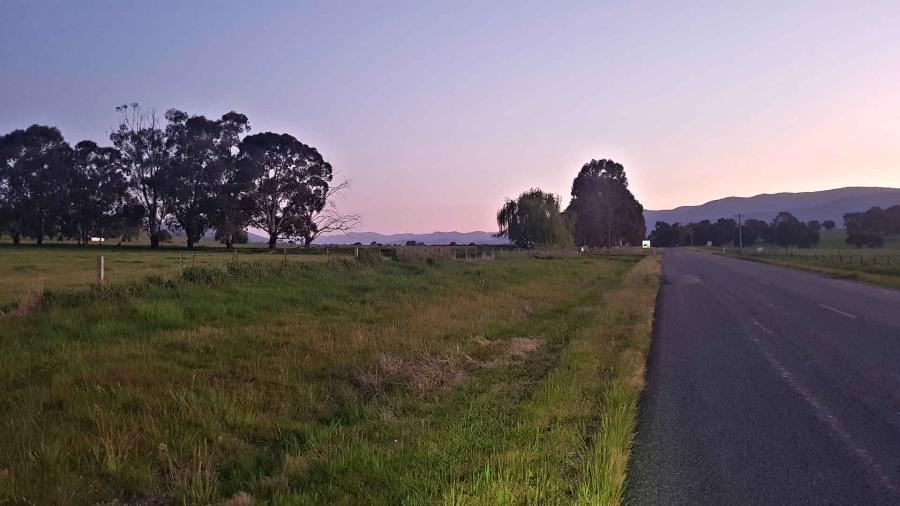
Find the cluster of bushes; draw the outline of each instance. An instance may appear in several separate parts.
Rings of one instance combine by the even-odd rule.
[[[748,219],[739,225],[736,220],[729,218],[721,218],[715,222],[708,220],[683,225],[679,223],[671,224],[662,221],[657,222],[649,237],[651,244],[658,247],[699,246],[710,244],[714,246],[732,245],[737,246],[741,245],[750,246],[759,241],[783,247],[797,246],[803,248],[813,247],[819,243],[821,229],[834,229],[835,225],[831,220],[822,223],[815,221],[803,222],[787,212],[780,212],[771,223],[755,219]]]
[[[347,182],[332,186],[333,170],[314,147],[307,146],[288,134],[265,133],[245,135],[251,129],[247,116],[232,111],[215,120],[173,109],[166,112],[164,122],[153,113],[144,112],[135,104],[120,106],[121,122],[110,135],[111,146],[101,146],[89,139],[70,146],[56,127],[37,125],[0,135],[0,233],[9,234],[16,245],[26,236],[42,244],[45,238],[73,239],[83,244],[92,237],[134,239],[143,231],[156,248],[170,229],[184,232],[190,248],[212,229],[225,245],[246,241],[246,227],[253,226],[267,231],[271,249],[279,239],[295,239],[307,245],[321,233],[353,227],[359,217],[338,214],[330,197],[347,187]]]

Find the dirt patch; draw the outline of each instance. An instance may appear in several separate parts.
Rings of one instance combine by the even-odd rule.
[[[543,344],[542,340],[532,338],[518,337],[507,340],[487,340],[479,336],[474,339],[479,347],[496,351],[515,358],[523,358],[539,350]]]
[[[371,369],[359,371],[354,375],[354,382],[363,395],[367,397],[373,397],[389,388],[398,386],[407,388],[419,394],[428,394],[444,390],[463,381],[464,377],[463,365],[460,361],[449,356],[431,357],[420,359],[405,359],[390,355],[382,355],[377,365]]]

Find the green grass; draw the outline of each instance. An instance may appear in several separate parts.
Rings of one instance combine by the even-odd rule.
[[[830,231],[822,230],[820,236],[820,242],[817,249],[838,250],[843,250],[856,249],[855,247],[846,243],[847,234],[845,229],[835,229]],[[900,250],[900,237],[896,237],[886,240],[884,248],[880,248],[885,252],[889,252],[889,250]]]
[[[766,246],[759,252],[756,247],[746,248],[741,252],[734,248],[714,248],[708,249],[715,253],[778,265],[792,267],[819,273],[836,278],[849,279],[900,289],[900,249],[896,242],[889,241],[884,248],[856,248],[837,241],[836,236],[844,237],[844,230],[836,230],[824,233],[822,243],[816,248],[803,249],[793,248],[788,249]],[[842,244],[842,247],[834,248],[834,244]]]
[[[562,503],[615,504],[621,496],[657,285],[656,257],[510,258],[482,261],[376,262],[368,267],[352,261],[244,263],[225,267],[188,269],[183,278],[162,276],[87,292],[58,292],[44,298],[42,307],[25,316],[0,319],[0,481],[0,503],[69,504],[143,500],[189,504],[216,504],[245,492],[259,504],[487,504]],[[171,252],[126,252],[149,264]],[[52,252],[62,264],[83,254],[75,248]]]
[[[78,248],[73,246],[51,245],[40,248],[30,245],[15,247],[11,245],[0,245],[0,308],[14,303],[30,291],[86,290],[96,281],[98,257],[104,256],[106,277],[111,283],[140,279],[148,276],[177,277],[185,266],[222,266],[234,260],[257,262],[279,262],[283,260],[282,252],[270,253],[260,249],[241,249],[235,254],[221,248],[203,249],[193,252],[173,247],[166,247],[157,251],[135,246],[115,247],[90,247]],[[326,257],[322,255],[301,255],[289,254],[288,261],[325,261]]]

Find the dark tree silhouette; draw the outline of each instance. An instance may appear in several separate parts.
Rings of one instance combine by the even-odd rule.
[[[758,241],[763,240],[766,235],[770,225],[765,221],[752,218],[744,221],[742,229],[744,244],[749,246],[752,245]]]
[[[886,238],[900,234],[900,204],[886,209],[875,207],[863,212],[848,213],[843,216],[847,231],[846,243],[861,247],[865,246],[872,247],[883,247]]]
[[[22,175],[21,165],[26,152],[25,145],[25,131],[20,129],[11,132],[0,137],[0,233],[5,232],[9,234],[16,245],[20,244],[24,219],[24,211],[27,200],[27,195],[25,191],[25,179]]]
[[[231,205],[234,163],[231,159],[243,132],[249,129],[249,122],[246,116],[233,112],[226,114],[219,120],[211,120],[202,115],[192,116],[179,110],[171,109],[165,114],[168,124],[166,128],[167,150],[169,154],[162,179],[163,194],[169,217],[166,225],[185,232],[188,249],[192,248],[215,223],[217,217],[217,211],[224,205]]]
[[[574,234],[575,242],[582,245],[611,247],[627,244],[639,244],[647,234],[643,216],[643,208],[628,189],[628,181],[623,166],[613,161],[605,160],[592,160],[584,165],[573,183],[572,190],[572,200],[566,212],[574,220]]]
[[[117,149],[110,147],[100,147],[92,141],[86,140],[76,145],[73,153],[71,167],[66,181],[69,212],[64,218],[64,235],[75,239],[81,244],[86,244],[91,236],[108,237],[120,235],[135,225],[135,209],[139,217],[142,207],[128,196],[128,184],[122,167],[120,154]]]
[[[269,236],[269,248],[274,249],[279,238],[301,239],[307,237],[316,226],[313,222],[313,213],[321,211],[326,204],[333,169],[314,148],[306,145],[289,135],[268,132],[245,137],[240,145],[241,168],[252,175],[254,190],[252,194],[254,209],[251,218],[251,224],[266,231]]]
[[[560,211],[559,198],[552,194],[546,193],[539,189],[532,189],[523,193],[515,200],[507,199],[502,208],[498,211],[497,218],[499,229],[498,237],[508,237],[518,248],[528,248],[552,246],[564,246],[572,244],[572,236],[564,217]]]
[[[120,152],[123,167],[128,177],[130,189],[134,197],[144,208],[144,227],[153,248],[158,248],[160,242],[159,233],[166,216],[164,202],[164,173],[170,156],[166,135],[155,112],[143,112],[137,103],[116,107],[122,116],[120,126],[109,136],[113,144]]]
[[[824,220],[826,221],[822,222],[822,227],[826,230],[830,231],[836,228],[836,223],[832,220]]]
[[[4,136],[2,142],[4,183],[5,207],[9,208],[7,215],[7,225],[14,242],[18,244],[23,234],[35,238],[38,245],[42,245],[44,238],[56,234],[60,231],[62,208],[66,201],[65,193],[67,189],[63,183],[71,160],[72,150],[56,127],[33,125],[24,131],[18,130]]]
[[[779,246],[787,248],[793,245],[803,248],[808,248],[818,244],[820,239],[819,232],[810,228],[808,224],[802,222],[788,212],[780,212],[773,220],[768,232],[767,242],[773,243]]]

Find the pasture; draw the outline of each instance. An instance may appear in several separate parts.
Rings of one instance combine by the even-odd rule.
[[[617,503],[621,497],[658,283],[658,259],[639,255],[510,257],[457,261],[446,257],[393,260],[367,255],[359,260],[269,256],[214,253],[181,270],[176,251],[123,251],[110,265],[111,285],[94,289],[55,283],[71,271],[90,277],[95,255],[78,249],[2,248],[3,266],[55,261],[43,281],[58,290],[43,296],[30,311],[0,320],[0,502],[32,504],[422,504]]]
[[[714,252],[780,265],[804,269],[834,277],[856,280],[900,289],[900,238],[893,238],[887,241],[884,248],[859,248],[845,243],[846,233],[842,228],[830,231],[823,231],[821,242],[817,247],[805,249],[792,248],[788,249],[766,245],[762,251],[757,251],[757,246],[749,247],[740,252],[735,248],[713,249]]]
[[[49,245],[42,248],[30,247],[13,247],[7,244],[0,247],[0,309],[16,302],[33,291],[62,291],[85,290],[96,282],[98,257],[102,255],[105,260],[105,273],[108,280],[115,283],[141,279],[148,276],[170,278],[178,276],[184,268],[193,266],[220,267],[234,261],[273,263],[281,262],[284,258],[281,252],[271,253],[258,248],[240,248],[236,253],[227,251],[223,247],[205,249],[201,248],[193,252],[174,247],[169,247],[154,251],[144,247],[76,247],[72,245]],[[326,261],[325,255],[298,255],[292,254],[289,261]]]

